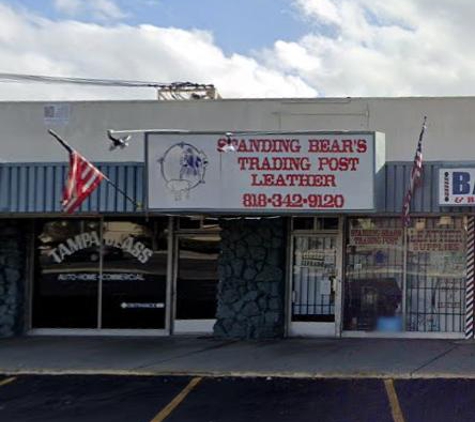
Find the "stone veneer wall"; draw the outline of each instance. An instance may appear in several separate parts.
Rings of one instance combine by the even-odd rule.
[[[24,232],[21,229],[21,225],[17,222],[9,220],[0,220],[0,337],[7,337],[23,333],[24,321],[23,322],[24,309],[24,291],[26,271],[26,244]]]
[[[219,275],[217,321],[214,327],[214,333],[216,337],[245,339],[256,338],[273,338],[282,337],[284,333],[285,313],[285,253],[286,249],[285,232],[285,222],[283,218],[248,220],[244,219],[230,220],[221,220],[221,251],[219,259]]]

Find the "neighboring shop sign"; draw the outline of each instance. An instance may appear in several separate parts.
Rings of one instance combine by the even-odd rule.
[[[389,228],[385,229],[369,229],[351,228],[349,234],[349,246],[367,246],[376,247],[393,246],[402,245],[403,239],[403,229],[393,229]]]
[[[460,252],[465,250],[465,239],[463,230],[451,229],[423,229],[425,230],[408,229],[408,251],[413,252]]]
[[[444,206],[450,205],[451,206],[475,206],[475,168],[452,168],[448,169],[439,169],[439,205]]]
[[[230,138],[232,149],[225,134],[147,134],[148,196],[148,207],[152,209],[240,211],[282,211],[293,212],[313,210],[335,211],[346,210],[374,210],[375,175],[384,163],[384,135],[371,132],[340,133],[280,134],[256,136],[234,136]]]

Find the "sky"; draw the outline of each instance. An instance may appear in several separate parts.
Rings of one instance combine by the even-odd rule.
[[[470,0],[126,0],[0,0],[0,73],[11,73],[105,79],[122,79],[161,82],[187,81],[214,85],[223,98],[434,96],[475,95],[475,51],[472,47],[475,31],[472,20],[475,13],[475,2]],[[156,94],[153,89],[97,87],[69,85],[4,83],[0,84],[0,100],[154,99]]]

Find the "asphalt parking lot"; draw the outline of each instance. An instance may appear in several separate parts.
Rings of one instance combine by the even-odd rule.
[[[410,380],[352,379],[225,378],[74,375],[23,375],[19,376],[0,376],[0,422],[70,422],[108,422],[158,422],[164,420],[172,422],[200,421],[213,422],[237,422],[251,420],[281,422],[300,421],[338,422],[357,421],[379,422],[392,421],[398,422],[465,421],[475,421],[475,402],[472,397],[475,380],[450,379]]]

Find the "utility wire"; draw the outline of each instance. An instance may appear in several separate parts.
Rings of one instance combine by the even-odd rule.
[[[174,89],[188,91],[186,90],[192,91],[198,89],[212,89],[215,87],[211,84],[200,84],[188,82],[177,82],[167,83],[143,81],[138,81],[114,79],[99,79],[85,78],[63,77],[53,76],[35,75],[4,73],[0,73],[0,82],[27,82],[31,83],[35,82],[44,83],[52,83],[50,84],[61,83],[87,85],[125,87],[139,87],[163,89]]]

